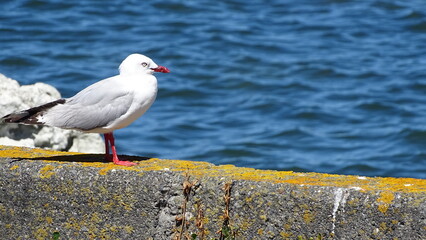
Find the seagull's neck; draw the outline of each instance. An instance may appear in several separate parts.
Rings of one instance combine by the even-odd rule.
[[[136,86],[145,87],[153,88],[157,88],[157,81],[156,77],[152,74],[144,72],[140,72],[138,73],[120,73],[119,76],[121,78],[120,82],[126,83],[136,87]]]
[[[142,71],[138,70],[134,70],[132,71],[127,69],[126,71],[121,71],[120,70],[119,75],[124,76],[138,76],[140,77],[148,75],[153,75],[154,71],[149,69],[150,70]]]
[[[139,76],[146,75],[152,75],[154,72],[155,71],[150,69],[134,68],[121,68],[119,69],[120,75],[124,75],[128,76],[129,75],[141,75]]]

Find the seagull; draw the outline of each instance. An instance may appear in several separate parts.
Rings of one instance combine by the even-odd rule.
[[[88,133],[99,133],[104,134],[105,144],[105,158],[110,161],[118,165],[129,166],[137,165],[133,162],[120,160],[117,155],[113,131],[127,126],[140,117],[147,111],[156,99],[157,91],[157,79],[153,74],[156,72],[168,73],[171,71],[166,67],[157,65],[152,59],[144,55],[135,53],[130,55],[122,61],[119,67],[119,74],[95,83],[78,92],[75,96],[68,98],[63,98],[35,107],[25,110],[9,114],[1,118],[0,122],[13,123],[43,125],[57,127],[65,129],[73,129]],[[112,152],[112,157],[109,151],[110,147]]]

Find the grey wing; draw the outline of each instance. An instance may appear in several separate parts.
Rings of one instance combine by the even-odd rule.
[[[86,131],[96,128],[106,126],[127,112],[132,104],[133,96],[131,92],[121,89],[104,80],[86,88],[73,97],[67,100],[65,104],[56,106],[46,113],[44,117],[46,124],[57,127],[71,129],[78,129]]]
[[[55,120],[51,122],[45,121],[50,125],[62,128],[71,129],[77,129],[86,131],[97,128],[102,127],[108,126],[112,122],[123,115],[127,112],[131,104],[131,99],[125,96],[122,96],[104,105],[71,105],[67,106],[66,104],[59,106],[51,111],[49,115],[45,116],[47,120],[49,116],[55,115]]]

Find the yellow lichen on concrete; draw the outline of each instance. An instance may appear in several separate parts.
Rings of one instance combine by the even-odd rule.
[[[304,220],[306,224],[310,224],[314,219],[315,218],[313,213],[312,212],[308,210],[304,210],[303,217]]]
[[[0,213],[4,214],[8,211],[6,209],[0,201]]]
[[[255,220],[253,219],[249,219],[243,218],[245,219],[241,219],[243,220],[238,223],[240,224],[235,224],[235,227],[241,230],[242,231],[247,231],[251,228],[254,227]],[[238,218],[238,215],[236,215],[235,218]]]
[[[0,158],[24,159],[28,159],[32,158],[43,157],[62,156],[67,155],[76,155],[81,154],[83,153],[64,152],[49,150],[42,149],[38,148],[18,147],[10,146],[4,146],[0,145]]]
[[[280,236],[285,239],[287,239],[291,237],[292,235],[293,234],[282,231],[281,233],[280,231]]]
[[[130,234],[131,233],[135,230],[134,229],[132,226],[123,226],[123,228],[126,232]]]
[[[35,236],[37,240],[43,240],[48,239],[48,232],[42,227],[40,228],[39,228],[34,232],[34,236]]]
[[[344,188],[349,188],[361,191],[373,191],[377,190],[389,192],[401,192],[422,193],[426,192],[426,180],[421,179],[403,178],[375,178],[316,173],[297,173],[289,171],[259,170],[250,168],[236,167],[232,165],[224,165],[216,166],[212,164],[203,162],[176,160],[167,160],[154,158],[146,160],[135,161],[139,164],[133,167],[118,166],[111,163],[103,162],[103,155],[94,155],[100,162],[88,161],[84,158],[86,155],[79,153],[61,152],[39,149],[16,147],[0,146],[0,158],[36,159],[35,161],[44,160],[50,163],[54,162],[61,164],[75,162],[84,167],[92,167],[99,168],[99,175],[105,175],[113,170],[134,171],[142,173],[148,171],[175,171],[190,175],[196,178],[207,177],[220,177],[224,179],[235,180],[261,181],[275,183],[286,183],[301,186],[324,186]],[[43,175],[50,178],[54,173],[53,169],[51,171],[45,171],[51,175]],[[68,157],[72,160],[60,161],[64,156]],[[380,208],[384,210],[385,206]],[[82,159],[78,159],[80,155]]]
[[[113,232],[124,231],[127,233],[132,233],[135,229],[131,226],[126,225],[122,226],[118,226],[109,224],[104,225],[106,226],[102,228],[98,227],[104,220],[99,213],[94,212],[94,213],[82,215],[80,221],[73,217],[68,218],[63,224],[66,229],[74,230],[80,232],[82,228],[86,228],[87,232],[88,239],[111,239],[111,235],[109,235]]]
[[[39,172],[40,176],[40,178],[49,178],[56,173],[53,171],[55,168],[54,166],[50,165],[46,165],[45,167],[41,168]]]
[[[52,217],[48,217],[50,216],[46,217],[45,219],[48,224],[52,224],[53,222],[53,221]]]
[[[107,164],[109,165],[106,167],[104,167],[99,170],[99,174],[101,175],[105,175],[111,170],[116,168],[111,164]]]
[[[13,166],[8,169],[13,170],[14,170],[20,167],[16,165]]]
[[[377,200],[378,204],[379,202],[378,209],[378,210],[384,214],[386,213],[388,209],[390,204],[391,204],[395,197],[393,193],[391,192],[383,192],[379,194],[381,195],[380,196]]]

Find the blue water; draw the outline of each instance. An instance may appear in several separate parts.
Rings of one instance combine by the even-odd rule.
[[[171,74],[156,74],[159,81],[159,94],[156,102],[148,113],[129,127],[116,132],[119,153],[174,159],[197,160],[255,168],[365,175],[426,178],[426,6],[424,0],[398,1],[394,0],[348,1],[341,0],[319,1],[247,1],[231,0],[214,2],[201,0],[151,1],[128,0],[118,1],[87,0],[83,1],[36,0],[18,0],[1,3],[0,26],[0,72],[25,84],[43,82],[56,86],[65,97],[69,97],[91,83],[116,74],[119,63],[130,53],[139,52],[151,57],[159,64],[171,69]]]

